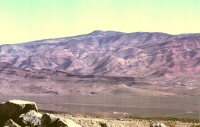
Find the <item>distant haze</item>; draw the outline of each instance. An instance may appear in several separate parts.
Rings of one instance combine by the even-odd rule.
[[[162,32],[171,34],[192,33],[199,33],[200,29],[199,25],[200,19],[200,0],[189,0],[185,1],[181,0],[34,0],[30,1],[26,0],[0,0],[0,44],[4,44],[25,42],[47,38],[52,38],[63,37],[82,34],[83,33],[89,33],[94,30],[102,30],[106,31],[109,30],[125,32],[135,32],[139,31],[144,32]]]

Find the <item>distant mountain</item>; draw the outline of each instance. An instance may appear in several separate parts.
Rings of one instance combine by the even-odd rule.
[[[0,61],[11,64],[16,67],[25,70],[40,70],[45,69],[61,71],[76,75],[91,75],[123,77],[144,77],[150,80],[151,83],[161,83],[159,84],[174,82],[177,84],[198,84],[196,79],[200,74],[200,34],[189,34],[171,35],[163,33],[155,33],[143,32],[127,33],[111,31],[102,31],[98,30],[91,33],[70,37],[41,40],[26,43],[7,45],[0,45]],[[185,81],[185,77],[187,77],[189,82]]]
[[[77,36],[53,39],[40,40],[26,43],[7,45],[0,45],[0,94],[26,94],[51,94],[55,95],[78,94],[103,94],[108,95],[112,94],[116,95],[120,95],[124,94],[129,95],[190,95],[194,96],[199,95],[200,69],[200,34],[189,34],[171,35],[163,33],[150,33],[146,32],[126,33],[111,31],[102,31],[98,30],[91,33]]]

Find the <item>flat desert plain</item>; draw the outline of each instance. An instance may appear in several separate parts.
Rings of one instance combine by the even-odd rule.
[[[53,95],[22,95],[18,96],[4,95],[0,95],[0,101],[6,101],[12,99],[20,99],[24,100],[33,101],[37,103],[39,109],[64,112],[71,114],[78,114],[93,115],[107,117],[153,117],[180,118],[195,119],[199,119],[200,115],[199,110],[199,96],[141,96],[129,96],[101,95],[57,95],[51,96]]]

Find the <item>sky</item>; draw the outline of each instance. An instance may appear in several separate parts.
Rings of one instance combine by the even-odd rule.
[[[108,30],[126,32],[128,33],[133,32],[162,32],[171,34],[192,33],[200,33],[200,0],[0,0],[0,44],[10,44],[26,42],[43,39],[52,38],[65,37],[89,33],[95,30],[101,30],[106,31]]]

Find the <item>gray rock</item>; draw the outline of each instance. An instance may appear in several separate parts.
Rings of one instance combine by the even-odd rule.
[[[23,126],[38,127],[41,125],[41,120],[42,114],[37,112],[34,110],[30,110],[30,111],[24,114],[21,114],[18,119],[17,122],[19,125]]]
[[[41,127],[81,127],[81,125],[77,124],[73,121],[68,119],[63,119],[56,117],[53,115],[51,115],[47,113],[43,114],[41,121]]]

